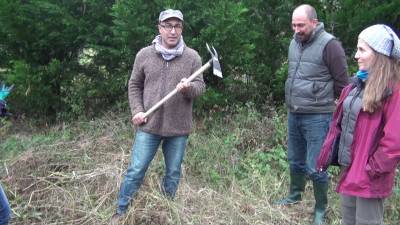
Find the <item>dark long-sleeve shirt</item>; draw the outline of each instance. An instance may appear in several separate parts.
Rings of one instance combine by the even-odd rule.
[[[338,98],[342,90],[349,82],[349,77],[347,72],[348,68],[346,60],[345,53],[339,41],[334,39],[329,41],[324,50],[323,55],[323,60],[328,68],[334,80],[334,84],[335,96]]]

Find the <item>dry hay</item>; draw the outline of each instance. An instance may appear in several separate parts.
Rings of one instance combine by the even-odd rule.
[[[100,156],[98,152],[70,148],[70,151],[62,153],[48,149],[37,151],[28,151],[16,160],[12,165],[8,166],[9,175],[7,185],[12,193],[10,199],[15,214],[11,224],[25,225],[54,224],[106,224],[115,209],[115,203],[123,172],[130,155],[123,152],[113,153],[104,153],[100,159],[92,157],[92,153]],[[297,224],[298,214],[291,215],[279,208],[270,205],[268,201],[253,200],[248,198],[233,184],[229,193],[220,193],[199,183],[183,172],[183,178],[175,201],[166,200],[159,192],[159,179],[162,174],[153,167],[148,173],[143,185],[128,211],[121,224],[155,225],[194,224],[198,225],[215,224],[249,225],[258,224],[279,224],[286,225]],[[69,156],[61,160],[61,154]],[[161,157],[157,156],[156,161],[160,162]],[[84,163],[84,157],[91,158]]]
[[[122,172],[121,154],[105,151],[104,146],[112,146],[112,143],[103,143],[113,141],[104,137],[97,140],[84,139],[73,142],[62,142],[49,146],[42,146],[38,149],[32,149],[25,152],[7,167],[8,174],[6,182],[10,192],[9,196],[14,215],[12,223],[17,224],[101,224],[105,216],[104,211],[111,207],[119,176]]]
[[[115,205],[123,173],[127,166],[130,156],[130,138],[121,141],[121,136],[116,128],[121,124],[107,124],[107,119],[104,125],[104,132],[97,136],[80,136],[74,140],[62,141],[46,146],[42,145],[31,148],[6,166],[7,175],[2,182],[7,186],[7,191],[13,212],[12,225],[67,225],[84,224],[93,225],[107,224],[115,209]],[[183,165],[183,177],[175,200],[171,201],[161,195],[159,189],[159,181],[163,173],[161,157],[158,153],[147,174],[141,189],[120,224],[157,225],[161,224],[170,225],[182,224],[189,225],[262,225],[289,225],[300,224],[305,221],[304,217],[309,217],[311,205],[309,204],[284,209],[270,205],[270,195],[263,199],[243,193],[239,186],[233,181],[228,190],[211,187],[190,174],[186,174],[187,168]]]

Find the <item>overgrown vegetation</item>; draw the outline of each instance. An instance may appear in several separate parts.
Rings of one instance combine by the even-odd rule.
[[[280,107],[284,94],[283,86],[287,75],[287,48],[292,35],[290,20],[292,10],[297,4],[308,3],[315,7],[327,30],[337,36],[343,42],[350,64],[349,73],[356,71],[352,61],[357,34],[366,26],[376,23],[384,23],[400,30],[400,1],[382,0],[357,1],[353,0],[313,0],[303,1],[291,0],[195,1],[157,0],[153,1],[131,0],[108,1],[104,0],[64,1],[55,0],[15,1],[0,0],[0,80],[16,86],[8,99],[10,111],[15,115],[10,118],[0,118],[0,140],[1,180],[10,199],[14,215],[12,224],[105,224],[114,211],[119,185],[129,160],[133,131],[130,124],[126,95],[128,78],[136,52],[151,42],[157,32],[156,25],[159,12],[166,8],[177,8],[183,11],[185,19],[184,41],[199,52],[205,62],[209,58],[204,43],[213,44],[220,55],[225,79],[219,80],[205,74],[207,90],[195,103],[196,127],[189,140],[183,171],[184,175],[175,202],[164,199],[158,190],[163,168],[161,156],[157,155],[148,173],[144,184],[123,224],[183,224],[187,225],[214,224],[250,225],[257,224],[308,224],[314,203],[311,191],[307,191],[304,202],[288,208],[278,208],[270,204],[273,200],[285,196],[288,183],[288,167],[286,157],[286,110]],[[399,218],[400,183],[396,182],[393,195],[386,203],[385,222],[390,225],[398,224]],[[328,216],[329,224],[340,225],[338,197],[331,187]],[[334,184],[339,172],[338,168],[331,168]]]
[[[286,156],[286,110],[268,106],[261,111],[256,110],[252,103],[245,106],[221,109],[216,108],[206,116],[197,118],[194,133],[190,136],[186,156],[183,167],[183,176],[176,199],[172,201],[163,198],[159,191],[159,184],[163,171],[162,153],[157,155],[150,168],[140,191],[124,220],[124,224],[168,224],[172,225],[183,224],[215,224],[248,225],[260,224],[301,225],[310,223],[314,203],[310,184],[307,185],[307,191],[303,201],[299,204],[286,208],[272,206],[271,201],[286,195],[288,180]],[[10,200],[14,215],[11,224],[25,225],[40,224],[106,224],[114,211],[119,187],[123,173],[129,161],[133,132],[129,122],[130,116],[128,112],[117,113],[110,112],[95,120],[65,123],[32,132],[20,132],[23,127],[10,127],[2,137],[0,146],[2,183]],[[399,214],[400,186],[397,182],[393,195],[386,203],[385,224],[393,225],[398,224]],[[333,184],[329,194],[330,205],[328,212],[329,224],[336,225],[340,224],[340,212],[337,193],[333,192]],[[333,175],[333,182],[336,183],[337,176]]]

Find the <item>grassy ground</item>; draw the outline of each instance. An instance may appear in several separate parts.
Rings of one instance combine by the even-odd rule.
[[[288,182],[287,162],[285,157],[286,137],[285,112],[268,107],[260,113],[248,106],[223,111],[217,110],[196,120],[195,132],[190,136],[183,168],[183,174],[176,199],[172,201],[164,198],[159,191],[159,183],[163,173],[163,165],[162,154],[157,154],[146,176],[145,180],[128,213],[121,224],[141,224],[145,225],[172,224],[198,225],[215,224],[245,225],[263,224],[267,225],[286,224],[309,224],[312,216],[313,204],[312,190],[310,182],[303,200],[300,204],[282,208],[274,206],[271,202],[286,195]],[[12,224],[25,225],[30,224],[107,224],[114,211],[119,187],[129,160],[133,134],[128,113],[107,113],[102,117],[92,121],[66,123],[40,129],[27,123],[9,126],[2,121],[0,144],[2,184],[10,201],[13,212]],[[400,191],[397,184],[394,195],[386,204],[386,224],[398,224]],[[329,195],[330,205],[328,212],[328,224],[340,225],[338,195],[331,190]]]

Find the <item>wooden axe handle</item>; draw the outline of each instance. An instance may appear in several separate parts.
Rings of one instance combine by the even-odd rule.
[[[163,104],[178,92],[177,88],[176,88],[172,91],[158,102],[147,111],[146,111],[144,116],[145,118],[155,111]],[[212,62],[212,60],[209,60],[209,61],[196,71],[188,78],[187,77],[186,82],[190,82],[196,78],[196,77],[202,73],[211,66]]]

